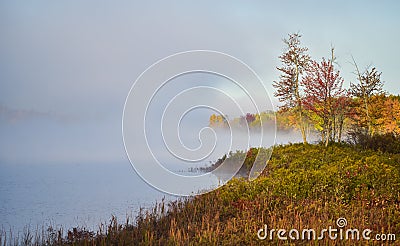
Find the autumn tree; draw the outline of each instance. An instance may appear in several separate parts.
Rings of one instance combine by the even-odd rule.
[[[212,114],[209,119],[209,126],[212,127],[216,126],[217,124],[217,115],[213,114]]]
[[[312,61],[310,66],[302,83],[304,86],[305,97],[303,101],[305,108],[312,111],[317,116],[316,120],[320,123],[322,140],[327,146],[330,141],[340,141],[343,122],[346,109],[348,105],[347,96],[347,92],[343,87],[344,80],[340,76],[340,72],[334,69],[333,60],[334,62],[333,49],[332,50],[332,59],[327,60],[323,57],[321,62]]]
[[[263,127],[264,128],[270,127],[274,125],[275,117],[275,112],[271,111],[266,111],[262,112],[254,114],[254,118],[256,118],[251,122],[249,126],[254,129],[259,129]]]
[[[372,118],[376,119],[372,124],[372,134],[392,134],[396,136],[400,136],[400,97],[391,95],[389,96],[381,95],[373,96],[371,100]]]
[[[383,113],[384,117],[382,121],[384,128],[384,133],[391,133],[395,135],[396,137],[400,137],[400,97],[391,95],[385,102],[384,106],[384,110]]]
[[[255,119],[255,115],[250,113],[247,113],[245,117],[248,124],[252,123]]]
[[[383,89],[383,83],[381,80],[381,73],[377,71],[376,67],[366,68],[362,73],[358,67],[353,57],[353,60],[356,72],[358,83],[355,84],[353,83],[350,84],[350,90],[352,95],[357,98],[358,103],[359,101],[358,110],[358,118],[357,125],[363,129],[369,135],[373,135],[372,121],[374,120],[371,116],[371,99],[374,95],[383,94],[385,93]]]
[[[349,94],[350,94],[348,90],[345,93],[337,98],[333,99],[335,100],[334,105],[337,105],[334,109],[333,134],[334,134],[332,138],[337,140],[337,142],[341,142],[342,140],[343,133],[345,124],[345,121],[349,119],[350,116],[354,114],[354,111],[352,107],[351,108],[352,103],[352,99]]]
[[[300,41],[301,35],[297,33],[294,34],[289,34],[288,39],[284,39],[285,49],[284,53],[278,58],[281,60],[282,66],[277,68],[281,73],[278,81],[274,81],[273,85],[276,89],[275,96],[278,97],[279,101],[285,103],[280,107],[283,109],[295,109],[297,115],[297,119],[304,143],[307,143],[305,116],[303,106],[303,99],[301,83],[303,73],[306,71],[311,57],[307,54],[308,48],[306,47],[302,47]]]
[[[227,116],[212,114],[209,119],[209,126],[212,127],[226,127],[228,125]]]

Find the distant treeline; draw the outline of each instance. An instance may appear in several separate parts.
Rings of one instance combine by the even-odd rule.
[[[400,96],[392,95],[386,95],[385,93],[371,96],[368,101],[369,106],[368,117],[364,109],[362,99],[358,98],[350,98],[348,112],[344,115],[335,119],[335,124],[333,124],[333,131],[336,139],[342,140],[342,132],[352,133],[358,129],[367,129],[371,135],[377,135],[392,134],[396,136],[400,136]],[[228,115],[220,115],[212,114],[209,119],[209,126],[215,128],[225,128],[229,127],[244,128],[256,129],[265,128],[273,126],[276,119],[276,125],[278,130],[300,130],[300,126],[296,109],[281,109],[275,112],[273,111],[265,111],[258,114],[248,113],[244,115],[230,119]],[[324,130],[324,123],[313,110],[305,110],[303,113],[306,132],[316,131],[320,132]]]
[[[275,112],[271,111],[266,111],[259,114],[246,113],[248,114],[235,118],[229,119],[229,115],[221,115],[211,114],[209,121],[209,127],[229,127],[243,128],[248,126],[250,128],[259,128],[272,125],[274,124],[275,116]]]

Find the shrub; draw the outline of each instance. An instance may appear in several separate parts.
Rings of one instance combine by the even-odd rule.
[[[372,149],[378,151],[386,152],[391,153],[400,153],[400,137],[392,133],[370,135],[360,131],[356,131],[349,133],[349,137],[348,142],[355,145],[360,148],[365,149]]]

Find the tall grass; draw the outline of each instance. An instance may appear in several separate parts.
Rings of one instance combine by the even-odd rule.
[[[400,155],[376,152],[371,150],[358,151],[351,146],[334,144],[326,148],[316,145],[294,144],[275,148],[272,158],[263,174],[252,182],[242,179],[234,179],[222,188],[203,195],[167,203],[163,202],[156,204],[152,210],[141,210],[135,219],[129,218],[121,224],[114,216],[108,225],[101,225],[96,233],[80,229],[68,231],[66,238],[58,236],[57,231],[37,236],[30,233],[17,237],[20,242],[27,239],[28,245],[198,245],[259,245],[263,244],[284,245],[292,244],[299,245],[396,245],[400,245]],[[348,222],[347,228],[370,229],[375,233],[391,233],[396,234],[397,241],[378,242],[374,241],[340,240],[332,240],[327,237],[319,241],[281,241],[276,236],[271,240],[261,241],[257,236],[257,231],[267,223],[268,228],[287,229],[285,230],[312,228],[319,231],[330,226],[337,228],[336,220],[342,217],[346,218]],[[0,242],[4,245],[13,244],[16,239],[12,235],[5,236],[4,229],[0,234]]]

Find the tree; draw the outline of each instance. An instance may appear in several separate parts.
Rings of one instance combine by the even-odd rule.
[[[366,133],[369,135],[373,135],[372,128],[372,120],[370,113],[370,100],[373,95],[384,94],[383,83],[380,77],[381,75],[374,66],[371,70],[370,68],[366,68],[364,72],[360,72],[360,71],[353,57],[353,65],[355,66],[358,84],[350,83],[350,90],[352,95],[360,99],[359,101],[360,103],[358,108],[363,109],[358,111],[359,120],[362,122],[365,122],[365,125],[361,125],[361,128],[364,128]]]
[[[400,137],[400,97],[398,96],[396,97],[392,96],[387,99],[385,103],[385,108],[384,115],[386,119],[385,121],[384,119],[385,127],[385,131],[388,132],[393,133],[395,136]]]
[[[263,112],[262,112],[259,114],[255,114],[255,119],[251,124],[250,126],[257,129],[258,128],[269,128],[274,126],[276,122],[276,115],[274,111],[268,110]]]
[[[275,96],[278,97],[279,101],[285,104],[280,108],[287,109],[295,109],[298,116],[298,121],[304,144],[307,143],[306,132],[306,125],[304,117],[305,117],[302,103],[303,99],[301,84],[302,75],[309,65],[310,57],[307,53],[308,48],[302,47],[300,41],[301,35],[297,33],[293,34],[289,34],[289,38],[283,40],[286,47],[285,52],[278,58],[281,60],[282,66],[277,68],[281,73],[278,81],[274,81],[273,85],[276,89]]]
[[[335,118],[334,125],[333,129],[334,129],[333,133],[334,133],[333,139],[337,139],[338,143],[342,141],[343,130],[344,128],[346,118],[347,119],[353,114],[353,110],[351,106],[352,104],[352,98],[348,95],[350,94],[347,90],[345,94],[346,95],[341,95],[339,98],[333,99],[337,101],[333,104],[337,106],[334,108],[335,112],[334,111]]]
[[[209,126],[212,127],[216,126],[217,121],[216,118],[217,116],[214,114],[212,114],[209,119]]]
[[[245,115],[246,120],[248,124],[252,123],[256,118],[254,114],[248,113]]]
[[[224,115],[218,115],[212,114],[209,119],[209,126],[212,127],[226,127],[228,124],[227,115],[223,116]]]
[[[378,132],[380,134],[392,134],[398,138],[400,135],[400,97],[391,95],[389,97],[381,96],[374,96],[380,99],[379,101],[375,100],[376,104],[380,104],[380,109],[381,117],[376,120],[376,129],[374,129],[374,132]]]
[[[327,146],[330,141],[340,140],[341,134],[346,107],[348,107],[347,92],[343,87],[344,80],[340,76],[340,72],[334,69],[333,63],[334,59],[332,48],[332,59],[327,60],[323,57],[321,62],[312,61],[310,66],[302,83],[304,86],[305,97],[303,102],[306,109],[311,110],[317,116],[316,120],[320,123],[322,140]]]

